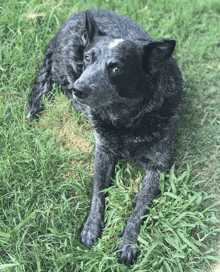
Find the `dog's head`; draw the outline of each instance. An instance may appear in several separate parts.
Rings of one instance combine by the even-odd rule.
[[[83,70],[82,74],[76,81],[74,85],[73,94],[77,97],[79,102],[92,108],[112,106],[112,107],[119,106],[120,102],[129,105],[131,101],[139,101],[145,97],[150,100],[152,95],[153,90],[151,82],[154,75],[160,71],[162,64],[171,57],[175,44],[175,40],[164,40],[156,42],[147,43],[143,41],[132,41],[120,38],[111,37],[107,35],[99,29],[90,12],[86,12],[86,27],[88,43],[84,51]]]

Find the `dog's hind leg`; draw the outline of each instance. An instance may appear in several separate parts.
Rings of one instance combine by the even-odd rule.
[[[27,118],[28,118],[37,113],[42,106],[43,105],[42,100],[43,96],[51,90],[52,84],[51,68],[52,62],[53,48],[53,44],[52,39],[46,50],[46,52],[43,63],[38,73],[38,75],[34,86],[32,90],[29,98],[29,102]]]

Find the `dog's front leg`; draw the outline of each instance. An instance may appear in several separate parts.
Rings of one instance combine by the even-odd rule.
[[[147,213],[147,209],[151,204],[153,199],[158,195],[159,191],[159,179],[158,172],[152,169],[146,171],[146,175],[143,181],[142,187],[139,193],[136,198],[136,205],[133,213],[129,219],[127,225],[124,230],[122,237],[124,238],[120,243],[118,249],[119,249],[118,253],[118,258],[120,263],[127,265],[131,265],[136,258],[137,252],[137,248],[135,245],[138,241],[138,236],[141,227],[142,221],[141,217]]]
[[[94,174],[93,193],[92,200],[88,217],[81,233],[81,240],[84,245],[89,249],[97,242],[101,234],[101,232],[104,227],[104,221],[105,198],[104,193],[100,192],[102,190],[110,186],[112,176],[114,172],[115,164],[116,159],[114,155],[109,152],[106,152],[100,149],[102,148],[96,146],[95,158],[94,163]]]

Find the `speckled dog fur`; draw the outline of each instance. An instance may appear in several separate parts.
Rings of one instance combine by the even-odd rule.
[[[172,153],[174,148],[176,128],[179,114],[184,103],[185,93],[181,73],[175,61],[171,56],[175,46],[175,40],[167,40],[155,41],[138,25],[128,18],[110,11],[96,10],[88,10],[74,14],[64,23],[49,43],[46,50],[45,58],[30,96],[28,112],[28,117],[34,115],[42,106],[42,97],[50,91],[53,83],[58,83],[71,100],[72,104],[77,111],[81,111],[87,108],[91,123],[95,130],[96,147],[95,151],[93,195],[89,214],[81,233],[81,241],[89,249],[96,243],[104,226],[104,194],[99,192],[111,185],[111,180],[117,160],[123,158],[134,158],[142,164],[146,172],[141,190],[136,198],[136,206],[123,232],[123,238],[118,247],[117,255],[120,262],[126,265],[132,265],[137,255],[138,236],[142,222],[141,217],[147,213],[147,209],[159,192],[159,182],[158,171],[164,172],[170,168]]]

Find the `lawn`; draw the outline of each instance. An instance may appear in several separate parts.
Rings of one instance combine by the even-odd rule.
[[[141,271],[204,272],[213,271],[219,263],[220,242],[220,105],[220,0],[92,0],[58,0],[36,0],[30,1],[2,0],[0,4],[0,271],[6,272],[95,271]],[[54,86],[52,93],[44,99],[45,107],[40,116],[26,120],[28,97],[43,59],[46,46],[63,22],[74,13],[87,8],[98,8],[112,10],[130,17],[141,25],[154,39],[171,38],[176,40],[177,44],[174,55],[182,71],[187,93],[186,103],[179,122],[177,142],[171,172],[160,175],[160,184],[161,194],[155,199],[139,235],[139,254],[134,266],[126,267],[118,263],[116,253],[117,247],[121,239],[120,235],[133,209],[135,197],[139,190],[144,173],[142,168],[135,162],[126,160],[116,167],[116,173],[111,187],[107,189],[105,220],[105,228],[98,244],[89,251],[80,243],[80,231],[88,214],[92,191],[93,173],[94,133],[85,114],[78,114],[70,107],[70,103],[60,90],[58,86]]]

